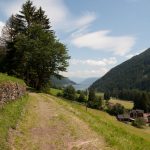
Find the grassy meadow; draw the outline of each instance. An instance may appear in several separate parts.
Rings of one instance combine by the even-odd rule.
[[[25,95],[25,96],[15,101],[10,102],[7,104],[5,104],[3,108],[0,108],[0,150],[3,150],[8,149],[8,144],[7,146],[8,139],[8,135],[9,131],[11,128],[14,129],[16,128],[17,123],[20,118],[23,111],[23,109],[26,104],[28,100],[28,95]]]
[[[22,85],[25,85],[24,81],[20,79],[10,76],[9,76],[6,74],[0,73],[0,84],[6,82],[4,83],[9,82],[18,83]]]
[[[122,105],[127,109],[132,109],[134,105],[132,101],[119,100],[119,99],[112,98],[111,97],[110,102],[115,104],[118,103]]]
[[[144,129],[139,129],[127,124],[125,124],[116,120],[116,118],[104,112],[98,110],[90,109],[86,110],[85,106],[79,104],[75,102],[71,102],[67,100],[61,100],[55,97],[51,97],[54,99],[59,103],[62,105],[64,105],[66,108],[67,109],[72,112],[77,116],[87,123],[93,130],[97,132],[97,134],[102,135],[106,141],[109,145],[111,147],[114,149],[123,150],[149,150],[150,144],[150,128],[148,127],[147,127]]]
[[[62,93],[62,90],[53,88],[49,88],[51,89],[47,92],[52,95],[57,96],[58,93]]]

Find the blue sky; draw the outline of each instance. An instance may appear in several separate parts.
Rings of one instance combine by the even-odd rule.
[[[60,40],[66,44],[69,51],[69,55],[71,56],[70,65],[67,72],[62,74],[77,81],[78,78],[98,77],[102,76],[113,67],[150,47],[150,36],[149,32],[150,22],[150,12],[149,8],[150,4],[150,0],[33,0],[33,2],[37,7],[42,6],[46,13],[50,19],[52,26],[55,31],[57,36]],[[24,0],[0,0],[0,30],[5,22],[11,14],[19,11]]]

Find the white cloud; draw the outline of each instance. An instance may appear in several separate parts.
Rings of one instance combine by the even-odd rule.
[[[132,53],[128,53],[125,57],[128,59],[132,58],[134,56],[138,55],[143,52],[147,49],[149,48],[145,48],[138,51],[139,52]]]
[[[64,4],[63,0],[34,0],[33,3],[35,5],[38,7],[42,6],[42,8],[43,8],[50,19],[50,22],[51,20],[53,26],[62,25],[61,23],[67,18],[69,13],[67,8]],[[25,0],[16,0],[15,2],[13,1],[9,3],[9,7],[7,7],[7,8],[3,10],[8,17],[12,14],[14,14],[18,13],[21,8],[21,7],[24,1],[25,2],[27,1]],[[4,7],[6,7],[5,5]]]
[[[75,71],[63,72],[62,74],[67,77],[80,77],[84,78],[93,77],[100,77],[104,75],[108,70],[109,69],[103,68],[99,68],[101,69],[93,70],[81,70]]]
[[[78,19],[75,21],[75,25],[78,27],[80,27],[88,25],[90,25],[94,20],[95,22],[96,16],[94,12],[88,12],[86,13]]]
[[[114,54],[123,56],[124,55],[129,52],[135,43],[135,38],[130,36],[111,36],[109,35],[110,31],[106,30],[102,31],[100,31],[92,32],[80,35],[80,36],[73,37],[72,41],[72,45],[73,44],[79,48],[89,48],[95,50],[99,50],[103,51],[105,50],[109,52],[113,52]]]
[[[65,6],[64,0],[33,0],[33,4],[37,6],[38,7],[42,6],[43,10],[45,10],[46,13],[50,19],[52,27],[56,30],[63,30],[63,32],[71,32],[82,28],[85,26],[89,26],[96,18],[96,16],[94,12],[87,12],[82,15],[83,16],[76,17],[73,15],[66,5]],[[16,0],[15,2],[13,1],[9,2],[9,6],[8,8],[4,2],[0,7],[8,17],[12,14],[14,14],[18,13],[22,6],[23,2],[26,2],[26,0]],[[6,8],[6,9],[2,9],[4,8]]]
[[[116,58],[112,57],[111,58],[98,60],[92,59],[83,60],[75,59],[71,59],[70,62],[72,65],[80,65],[95,66],[104,66],[111,65],[115,65],[117,62]]]
[[[0,37],[2,33],[2,30],[5,24],[1,21],[0,22]]]

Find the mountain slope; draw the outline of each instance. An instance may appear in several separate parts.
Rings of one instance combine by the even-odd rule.
[[[150,90],[150,48],[148,49],[142,53],[132,58],[117,66],[112,69],[101,78],[95,82],[93,84],[91,87],[99,91],[110,91],[124,89],[135,89],[146,90]]]
[[[75,85],[76,83],[71,80],[70,79],[66,77],[62,77],[61,79],[55,78],[57,77],[52,76],[50,80],[51,81],[51,85],[57,87],[63,87],[69,85]]]

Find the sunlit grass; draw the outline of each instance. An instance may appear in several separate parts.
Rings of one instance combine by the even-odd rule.
[[[86,111],[85,106],[81,105],[77,103],[72,102],[65,100],[61,100],[60,102],[60,99],[53,97],[56,101],[62,105],[63,105],[70,111],[86,122],[93,130],[97,132],[97,134],[102,135],[110,146],[111,147],[115,149],[122,150],[149,150],[150,146],[150,128],[148,127],[145,129],[139,129],[127,124],[125,124],[116,120],[116,118],[111,116],[108,114],[104,112],[88,108],[88,111]]]
[[[115,104],[118,103],[122,105],[127,109],[132,109],[134,104],[133,103],[132,101],[126,101],[117,99],[111,98],[110,102]]]
[[[28,95],[25,95],[25,96],[15,101],[13,101],[9,103],[4,105],[4,107],[0,109],[0,150],[4,150],[8,149],[7,140],[8,142],[8,133],[10,128],[15,129],[17,124],[18,119],[21,117],[21,113],[22,113],[24,107],[28,100]]]
[[[20,79],[10,76],[9,76],[6,74],[0,73],[0,83],[8,82],[12,82],[22,84],[20,85],[25,85],[24,81]]]

